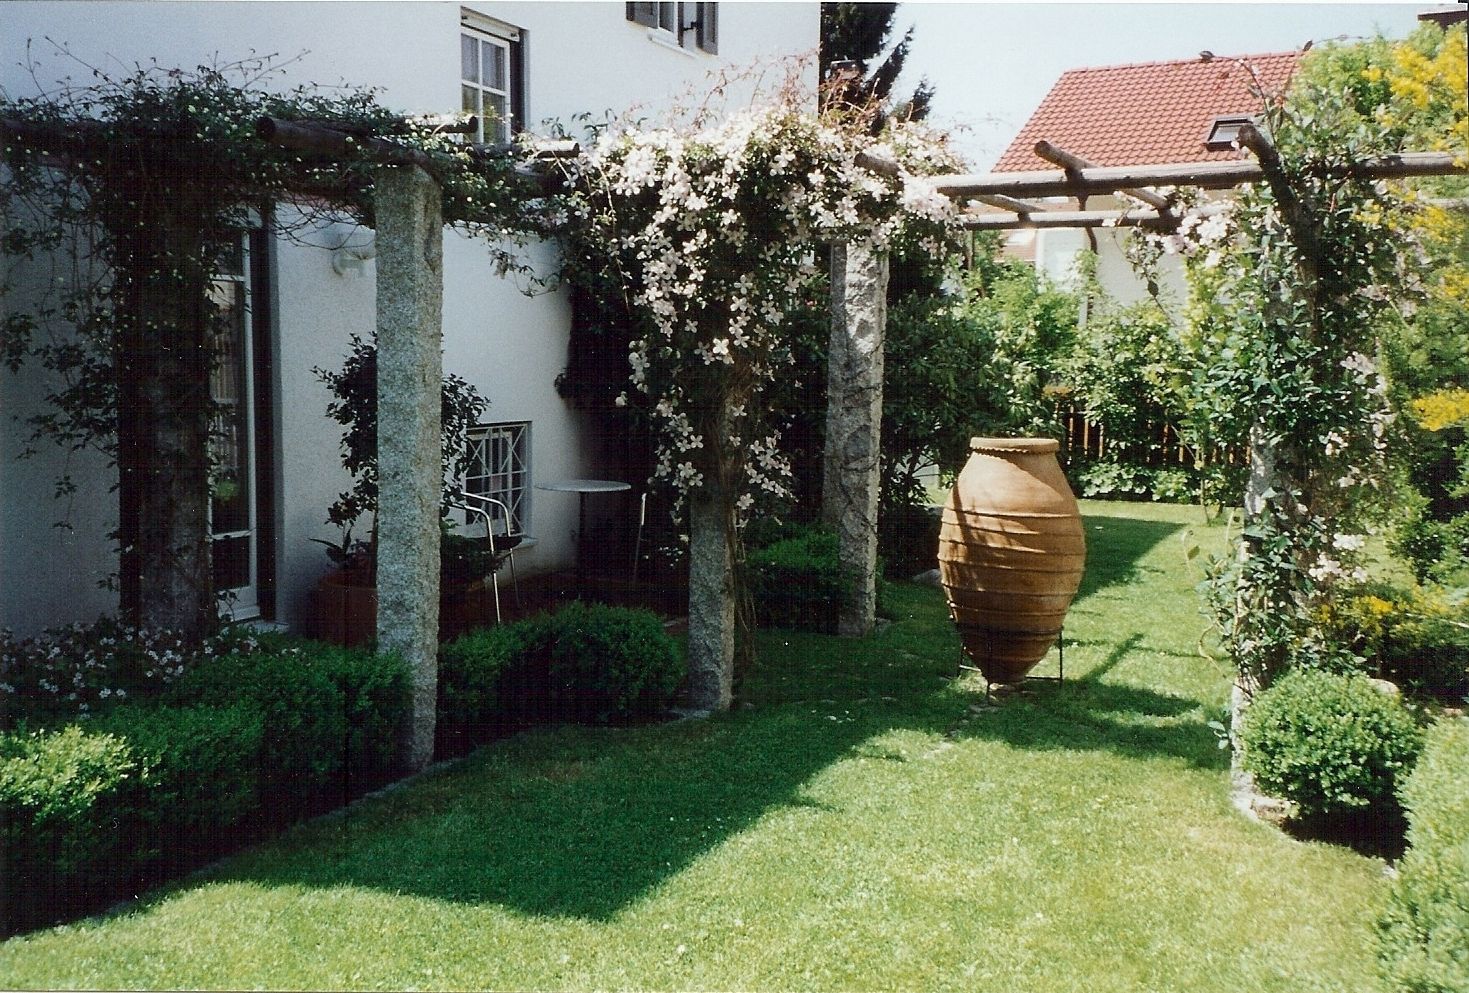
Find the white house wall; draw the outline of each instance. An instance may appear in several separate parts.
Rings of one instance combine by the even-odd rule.
[[[282,88],[306,82],[375,86],[384,105],[412,114],[458,111],[459,3],[174,3],[22,2],[0,3],[0,84],[11,98],[34,95],[26,45],[43,81],[71,75],[84,85],[89,74],[81,62],[121,76],[133,62],[185,67],[273,52],[284,69]],[[719,56],[679,50],[625,19],[624,3],[467,3],[462,5],[525,31],[528,122],[637,108],[649,118],[703,87],[708,72],[815,53],[819,22],[818,4],[720,4]],[[351,333],[370,334],[374,326],[374,266],[369,260],[358,273],[337,273],[326,249],[281,241],[275,246],[273,296],[276,383],[277,617],[296,626],[304,621],[310,588],[328,565],[322,549],[307,539],[334,537],[325,509],[347,483],[338,460],[339,427],[324,416],[328,395],[311,370],[341,367]],[[444,368],[469,380],[491,401],[487,421],[531,421],[532,467],[536,482],[596,473],[583,462],[580,417],[557,396],[553,381],[565,366],[569,318],[565,294],[524,295],[518,284],[495,276],[482,246],[453,232],[445,233]],[[0,375],[0,624],[23,634],[116,609],[116,596],[98,591],[94,582],[116,568],[106,532],[116,525],[114,478],[98,460],[82,461],[89,484],[72,533],[63,536],[48,526],[59,514],[50,494],[60,461],[54,452],[22,464],[13,461],[25,434],[9,415],[34,410],[45,388],[34,369]],[[539,541],[516,561],[531,570],[563,567],[571,561],[577,502],[571,495],[533,491],[532,530]],[[751,85],[732,86],[730,107],[749,103]],[[549,248],[531,252],[543,272],[553,263]],[[70,56],[59,55],[44,38],[63,42]]]

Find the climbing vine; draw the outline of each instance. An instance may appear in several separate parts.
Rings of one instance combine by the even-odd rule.
[[[1338,583],[1364,577],[1361,554],[1390,488],[1385,459],[1395,428],[1384,367],[1384,337],[1421,298],[1423,261],[1418,250],[1417,210],[1399,187],[1353,174],[1352,165],[1366,158],[1403,150],[1405,135],[1385,113],[1364,112],[1364,95],[1372,94],[1370,65],[1355,70],[1360,86],[1337,86],[1309,61],[1289,95],[1262,94],[1262,129],[1280,154],[1272,179],[1244,188],[1230,207],[1154,243],[1183,254],[1191,288],[1188,335],[1201,360],[1191,399],[1219,441],[1250,446],[1252,477],[1237,554],[1216,562],[1205,591],[1224,643],[1246,689],[1265,685],[1288,667],[1305,664],[1332,666],[1350,662],[1319,628],[1320,607]],[[1329,47],[1312,60],[1340,58]]]
[[[305,235],[325,219],[344,217],[371,226],[373,160],[364,146],[374,135],[420,153],[443,184],[445,220],[466,230],[491,236],[501,269],[517,267],[514,239],[545,229],[509,157],[489,157],[434,122],[407,120],[384,109],[370,90],[276,89],[282,70],[264,58],[187,70],[148,65],[120,77],[89,68],[89,78],[33,97],[0,99],[5,181],[0,190],[1,249],[8,258],[7,315],[0,329],[0,358],[13,372],[29,364],[50,374],[45,408],[29,419],[34,443],[51,440],[70,450],[98,448],[118,469],[120,588],[127,618],[203,636],[217,623],[207,533],[210,468],[209,439],[216,408],[208,387],[216,353],[219,312],[209,293],[213,278],[245,229],[264,224],[283,236]],[[256,122],[263,117],[325,124],[345,137],[344,149],[326,157],[291,151],[259,136]],[[62,478],[57,492],[67,494],[74,484]]]

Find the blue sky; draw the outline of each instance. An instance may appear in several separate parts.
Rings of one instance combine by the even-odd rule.
[[[913,24],[915,36],[897,92],[905,96],[922,74],[937,88],[931,121],[955,132],[956,145],[977,172],[989,170],[1063,71],[1078,67],[1193,57],[1205,49],[1222,56],[1284,51],[1342,36],[1365,37],[1377,32],[1400,39],[1417,27],[1416,13],[1445,6],[1416,0],[1388,3],[1236,3],[1232,2],[1084,3],[902,2],[894,21],[897,32]]]

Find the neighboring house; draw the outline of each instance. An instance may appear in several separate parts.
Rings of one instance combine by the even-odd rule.
[[[136,63],[186,67],[278,52],[282,87],[305,83],[376,86],[383,105],[409,113],[477,112],[488,122],[479,138],[492,142],[554,118],[574,127],[574,115],[628,111],[654,116],[686,93],[707,94],[709,74],[816,51],[820,14],[816,3],[457,3],[9,2],[0,10],[0,85],[12,97],[29,96],[67,75],[85,85],[88,65],[123,75]],[[376,323],[372,233],[346,227],[319,232],[312,246],[273,237],[267,228],[242,235],[238,263],[218,276],[219,301],[236,314],[237,346],[216,378],[216,398],[239,406],[241,428],[226,446],[246,485],[227,505],[216,498],[216,575],[232,591],[234,615],[304,626],[311,589],[329,564],[313,538],[336,538],[325,509],[349,483],[339,461],[340,427],[324,415],[329,396],[312,369],[340,369],[352,334],[370,335]],[[564,568],[573,560],[576,495],[535,490],[535,483],[600,475],[592,423],[558,395],[554,381],[567,365],[569,310],[565,292],[526,295],[520,283],[494,275],[483,245],[453,233],[444,234],[444,369],[466,379],[492,402],[472,443],[477,458],[467,484],[505,499],[535,544],[516,556],[522,573]],[[49,384],[30,366],[15,375],[0,370],[0,624],[20,635],[117,610],[116,596],[99,586],[117,567],[107,535],[117,524],[115,477],[101,457],[50,450],[17,462],[29,431],[18,419],[37,410]],[[69,501],[54,500],[53,485],[64,464],[82,485]],[[631,498],[603,509],[632,519],[643,480],[634,479]],[[728,92],[731,108],[749,102],[750,87],[735,83]],[[532,250],[543,272],[554,263],[549,247]],[[50,526],[65,516],[72,531]]]
[[[1259,88],[1272,95],[1283,91],[1303,55],[1302,51],[1236,56],[1202,55],[1192,59],[1075,69],[1063,74],[993,168],[994,173],[1058,169],[1033,151],[1036,143],[1043,139],[1100,167],[1189,163],[1246,157],[1250,154],[1231,145],[1240,123],[1262,113]],[[1101,284],[1122,300],[1135,300],[1146,292],[1122,254],[1122,229],[1052,229],[1012,232],[1011,245],[1017,255],[1034,260],[1040,272],[1062,280],[1072,272],[1079,251],[1096,249]],[[1095,209],[1129,205],[1134,201],[1092,196],[1086,206]],[[1174,292],[1182,291],[1181,272],[1170,284]]]

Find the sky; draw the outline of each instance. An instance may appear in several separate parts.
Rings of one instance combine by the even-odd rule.
[[[1196,57],[1204,49],[1221,56],[1287,51],[1341,37],[1369,37],[1378,31],[1390,38],[1403,38],[1418,25],[1417,12],[1446,6],[1420,0],[1384,3],[1325,2],[1291,3],[1241,3],[1213,0],[1194,2],[1116,3],[1094,2],[918,2],[901,4],[894,19],[895,35],[912,24],[915,34],[895,95],[905,98],[922,75],[937,89],[929,121],[954,133],[955,145],[974,170],[988,172],[1062,73],[1073,68]]]

